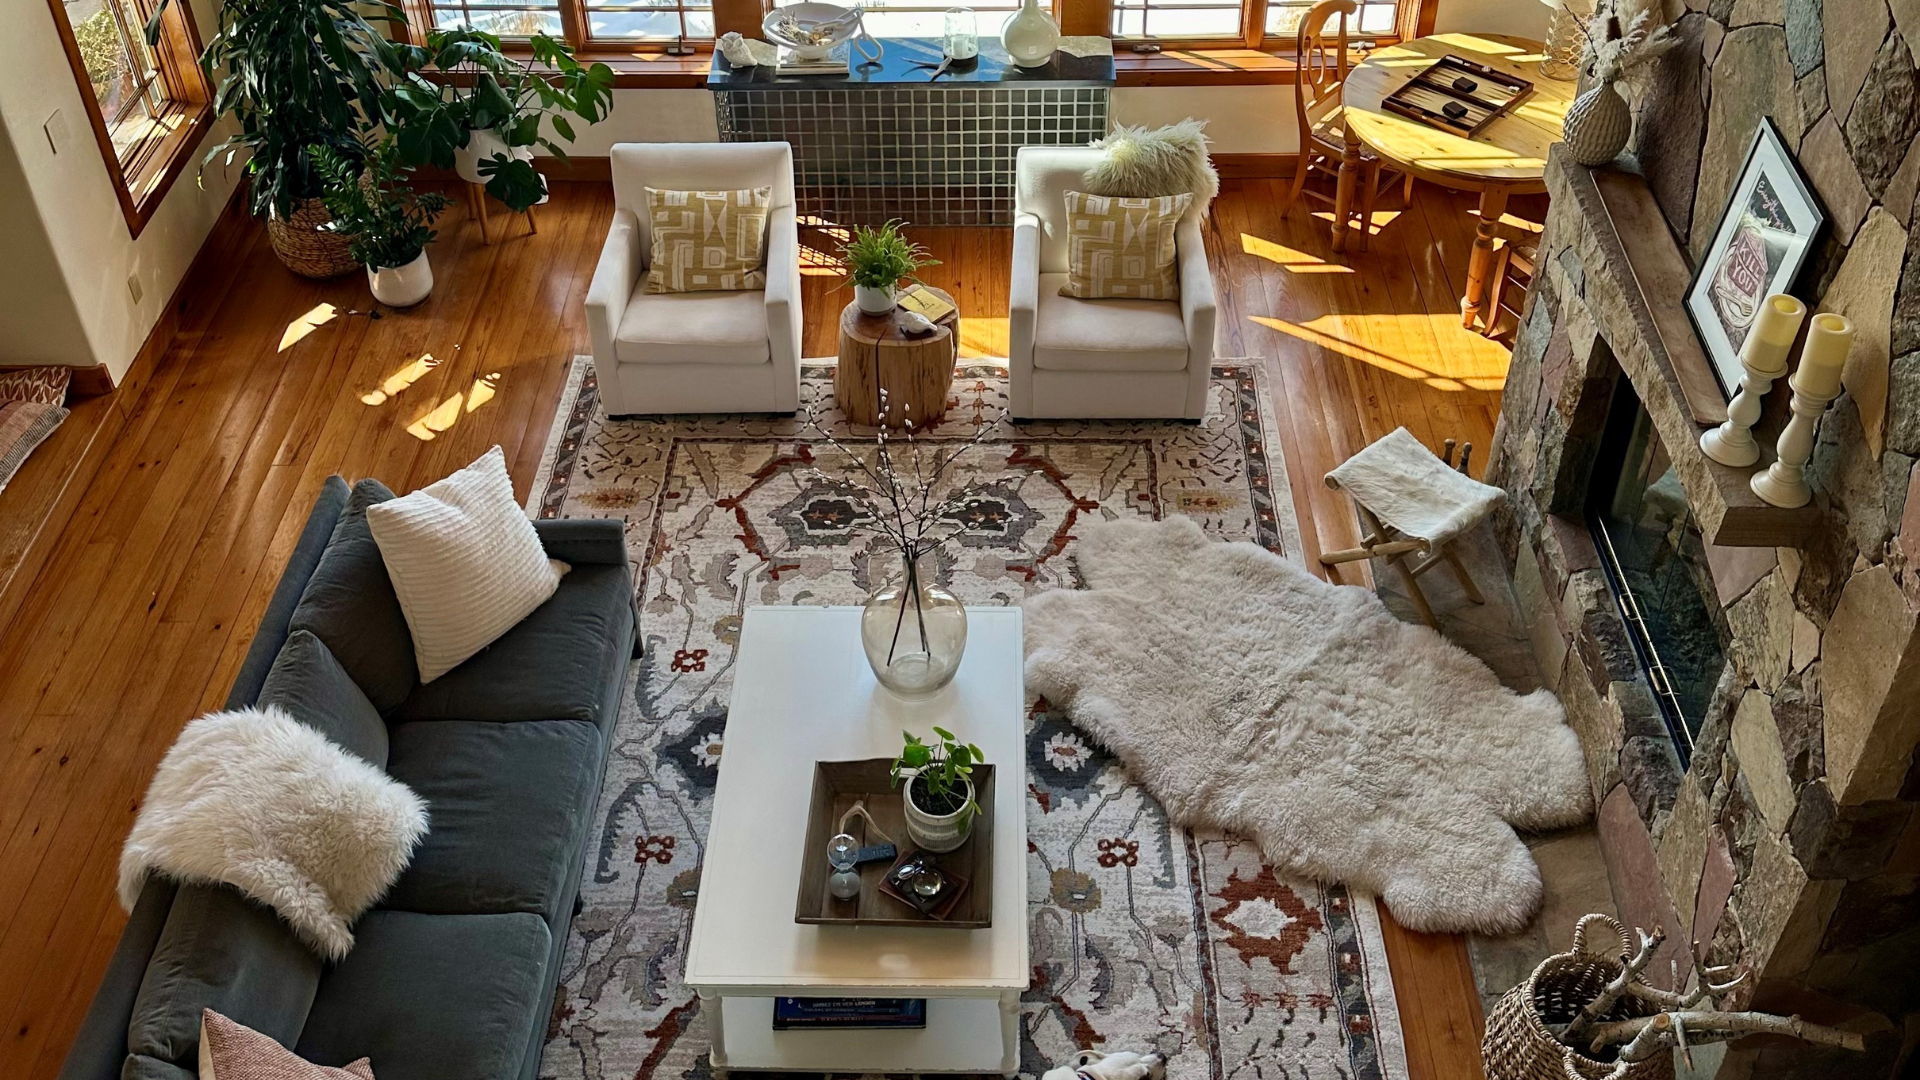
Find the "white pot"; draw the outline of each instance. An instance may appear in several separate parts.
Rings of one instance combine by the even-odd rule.
[[[1632,111],[1613,82],[1605,82],[1592,87],[1577,97],[1564,116],[1563,141],[1576,161],[1584,165],[1595,166],[1609,164],[1626,146],[1632,133]]]
[[[933,815],[916,806],[913,796],[913,770],[901,770],[903,782],[905,821],[909,837],[917,848],[936,853],[951,852],[966,842],[970,833],[974,814],[964,806],[961,810],[945,815]],[[966,802],[970,804],[974,798],[974,791],[970,780],[964,780]]]
[[[410,307],[426,299],[433,287],[433,277],[427,253],[423,252],[406,265],[398,267],[367,267],[367,273],[370,287],[375,300],[394,308]]]
[[[1005,22],[1001,34],[1004,47],[1017,66],[1025,68],[1042,66],[1050,61],[1060,39],[1059,28],[1050,15],[1042,9],[1037,0],[1023,0],[1021,8]]]
[[[892,288],[873,288],[855,284],[854,289],[856,304],[862,312],[877,315],[883,315],[892,312],[896,305],[896,290]]]
[[[509,147],[502,136],[490,129],[470,131],[467,146],[455,149],[455,171],[464,182],[484,186],[488,180],[479,170],[480,163],[501,154],[507,154],[516,160],[532,161],[535,156],[531,147]],[[546,204],[549,198],[544,195],[536,205]]]

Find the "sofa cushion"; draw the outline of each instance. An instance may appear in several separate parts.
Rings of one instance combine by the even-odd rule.
[[[615,358],[622,363],[745,365],[765,363],[771,360],[764,291],[651,294],[637,289],[623,313],[614,341]]]
[[[1058,294],[1067,274],[1040,274],[1034,336],[1034,367],[1045,370],[1077,371],[1172,372],[1186,369],[1189,344],[1179,303],[1172,301],[1124,299],[1084,300]]]
[[[279,706],[302,723],[321,732],[332,742],[375,766],[385,767],[388,754],[388,730],[380,714],[326,646],[311,631],[301,630],[290,635],[270,670],[257,701],[260,707]]]
[[[631,577],[625,566],[587,565],[574,567],[548,601],[474,657],[431,682],[420,686],[391,716],[394,721],[436,719],[507,721],[571,718],[611,726],[606,700],[608,682],[620,678],[629,655],[633,614]]]
[[[435,914],[535,913],[557,927],[570,909],[575,891],[574,873],[586,841],[604,760],[602,733],[591,724],[571,719],[514,723],[444,721],[404,723],[393,729],[389,771],[428,801],[432,829],[383,903],[383,908]]]
[[[321,960],[274,911],[251,900],[228,885],[180,885],[142,981],[127,1028],[128,1051],[191,1068],[195,1065],[202,1008],[211,1008],[287,1044],[298,1037],[321,979]]]
[[[411,636],[390,579],[365,517],[367,506],[394,498],[394,494],[377,480],[365,479],[355,485],[350,499],[290,621],[289,631],[308,630],[321,640],[377,709],[384,714],[401,703],[418,681]]]
[[[326,974],[294,1051],[310,1062],[339,1067],[366,1056],[379,1080],[517,1080],[537,1025],[545,1025],[551,1003],[541,999],[552,942],[546,923],[532,914],[441,915],[375,910],[356,924],[357,948]]]
[[[119,1080],[196,1080],[196,1072],[143,1054],[130,1054],[125,1057]]]

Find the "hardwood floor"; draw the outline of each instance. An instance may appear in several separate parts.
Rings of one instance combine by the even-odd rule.
[[[571,357],[588,349],[581,306],[613,206],[606,185],[558,183],[533,237],[517,219],[490,248],[458,208],[449,215],[434,253],[437,292],[421,310],[372,316],[364,278],[309,283],[279,268],[258,225],[229,213],[183,292],[177,337],[109,398],[92,401],[0,498],[0,571],[19,567],[0,600],[0,1018],[0,1077],[54,1078],[124,922],[113,893],[118,850],[154,765],[186,720],[221,703],[312,499],[327,475],[379,476],[402,492],[439,478],[498,442],[524,495]],[[1281,215],[1278,181],[1228,182],[1206,232],[1221,299],[1221,356],[1261,356],[1273,374],[1284,450],[1312,566],[1317,551],[1355,542],[1352,509],[1320,482],[1328,467],[1400,424],[1431,444],[1450,436],[1474,443],[1481,458],[1491,435],[1507,352],[1460,327],[1457,304],[1471,241],[1471,199],[1422,185],[1411,209],[1380,212],[1372,250],[1331,262],[1325,222],[1300,205]],[[1478,1076],[1479,1005],[1461,937],[1412,934],[1388,922],[1388,943],[1414,1078]],[[992,230],[915,231],[942,263],[925,277],[959,299],[968,354],[1004,356],[1010,232]],[[813,259],[806,278],[807,353],[831,355],[842,293],[825,259]]]

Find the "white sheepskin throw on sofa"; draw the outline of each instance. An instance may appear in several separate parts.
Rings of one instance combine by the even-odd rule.
[[[1084,190],[1090,194],[1134,198],[1143,198],[1192,193],[1199,217],[1205,218],[1219,189],[1219,180],[1208,153],[1208,140],[1204,132],[1206,121],[1189,119],[1157,129],[1117,125],[1111,134],[1089,144],[1105,152],[1099,161],[1085,173]]]
[[[1588,817],[1591,800],[1580,747],[1555,697],[1545,690],[1521,696],[1503,687],[1484,664],[1427,627],[1402,623],[1368,589],[1333,585],[1252,543],[1214,543],[1187,517],[1160,522],[1111,522],[1082,533],[1075,558],[1089,589],[1045,591],[1026,600],[1027,687],[1066,709],[1075,723],[1118,755],[1132,774],[1184,825],[1216,827],[1256,839],[1270,863],[1288,873],[1355,886],[1383,896],[1397,921],[1418,931],[1511,932],[1526,925],[1542,897],[1538,869],[1514,830],[1568,826]]]
[[[332,961],[344,957],[354,944],[350,924],[382,895],[399,876],[428,827],[425,802],[411,790],[275,707],[214,713],[189,722],[160,764],[122,852],[118,896],[130,912],[149,873],[188,883],[226,883],[274,909],[319,953]]]

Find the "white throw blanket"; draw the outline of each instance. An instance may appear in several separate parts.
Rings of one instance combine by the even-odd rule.
[[[120,863],[119,896],[130,912],[149,873],[188,883],[226,883],[276,910],[320,954],[337,962],[353,947],[350,925],[397,880],[427,828],[426,804],[411,790],[275,707],[210,714],[190,722],[161,762],[124,847]]]
[[[1511,932],[1525,926],[1541,899],[1538,868],[1510,825],[1536,829],[1573,825],[1589,816],[1591,799],[1579,743],[1551,692],[1519,695],[1503,687],[1486,665],[1426,627],[1400,622],[1368,589],[1330,584],[1254,544],[1213,542],[1188,518],[1093,525],[1081,534],[1075,558],[1089,589],[1047,591],[1026,600],[1027,683],[1123,760],[1130,773],[1182,824],[1212,826],[1255,838],[1268,860],[1284,872],[1352,885],[1384,896],[1396,919],[1413,930]]]
[[[1426,541],[1430,551],[1475,525],[1505,498],[1502,489],[1478,482],[1445,464],[1402,426],[1349,458],[1329,473],[1327,478],[1392,527],[1412,538]]]

